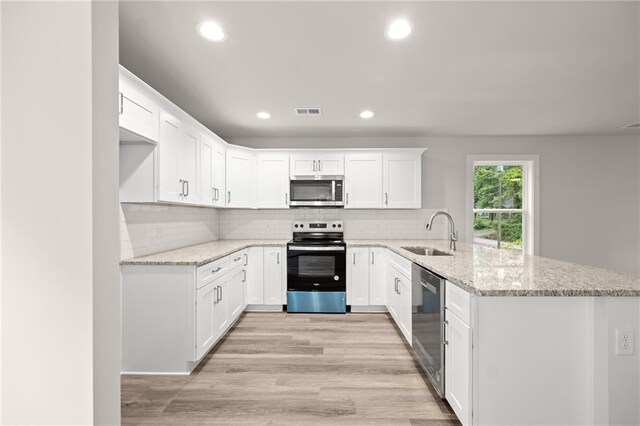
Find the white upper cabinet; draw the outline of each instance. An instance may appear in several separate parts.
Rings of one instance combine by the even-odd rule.
[[[120,113],[119,117],[120,135],[121,142],[131,142],[146,141],[157,142],[159,138],[160,110],[159,105],[155,102],[132,80],[131,76],[121,73],[119,81],[120,89],[119,97]]]
[[[382,154],[359,154],[346,154],[344,158],[345,164],[344,182],[345,190],[345,208],[357,209],[358,208],[383,208],[383,177]]]
[[[178,165],[177,159],[179,155],[180,135],[180,122],[168,113],[163,112],[161,115],[160,134],[160,142],[158,147],[159,169],[159,180],[158,201],[181,202],[184,189],[183,181],[179,178]]]
[[[224,207],[225,203],[225,149],[224,145],[205,136],[201,136],[200,147],[200,204],[219,207]]]
[[[196,204],[200,201],[198,184],[197,180],[199,135],[169,114],[163,111],[161,115],[161,125],[160,140],[158,145],[159,167],[159,182],[158,201],[179,202]]]
[[[284,155],[265,153],[259,153],[257,159],[257,208],[271,208],[276,209],[289,207],[289,157]]]
[[[384,208],[396,208],[400,209],[409,208],[421,208],[421,155],[418,153],[390,153],[383,155],[383,176]]]
[[[340,176],[344,175],[344,156],[341,154],[321,154],[317,156],[317,175],[322,176]]]
[[[291,177],[302,176],[340,176],[344,175],[344,155],[337,153],[330,153],[310,152],[308,153],[295,153],[290,156],[290,173]]]
[[[181,201],[192,204],[198,204],[200,200],[198,182],[198,172],[199,168],[198,161],[198,152],[200,139],[200,135],[187,126],[183,126],[179,146],[178,167],[179,177],[184,183],[183,197]]]
[[[233,208],[256,208],[256,175],[255,158],[251,151],[247,149],[233,148],[229,147],[226,151],[226,206]]]

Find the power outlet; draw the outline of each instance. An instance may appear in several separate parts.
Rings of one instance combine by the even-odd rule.
[[[634,351],[634,330],[630,328],[615,329],[616,346],[615,355],[633,355]]]

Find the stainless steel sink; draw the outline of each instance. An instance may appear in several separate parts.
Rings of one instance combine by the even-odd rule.
[[[411,252],[418,255],[427,256],[452,256],[452,254],[443,251],[428,247],[401,247],[401,248]]]

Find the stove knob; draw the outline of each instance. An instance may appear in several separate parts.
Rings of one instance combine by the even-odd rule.
[[[304,224],[300,224],[300,227],[303,228],[304,228]]]
[[[338,224],[338,227],[340,228],[343,226],[340,224]]]
[[[336,228],[336,224],[333,224],[332,227],[335,228]]]
[[[300,226],[297,224],[294,225],[296,229],[297,228]]]

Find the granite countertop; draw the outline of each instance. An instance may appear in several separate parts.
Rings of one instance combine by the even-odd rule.
[[[420,256],[403,249],[402,247],[430,247],[449,252],[449,242],[442,240],[347,240],[347,247],[385,247],[413,262],[428,269],[478,296],[640,296],[640,278],[598,268],[536,256],[524,256],[514,251],[497,249],[476,245],[458,243],[458,250],[451,256]],[[120,265],[188,265],[201,266],[242,249],[253,246],[284,246],[289,240],[219,240],[122,261]]]
[[[120,265],[188,265],[201,266],[231,254],[237,251],[253,246],[285,246],[288,240],[216,240],[205,243],[185,247],[177,249],[134,258],[121,261]]]
[[[512,250],[504,250],[457,242],[457,250],[453,256],[420,256],[403,249],[402,247],[430,247],[449,252],[449,242],[442,240],[351,240],[346,243],[352,247],[385,247],[415,263],[451,281],[470,292],[482,296],[640,296],[640,278],[590,266],[536,256],[524,256]]]

